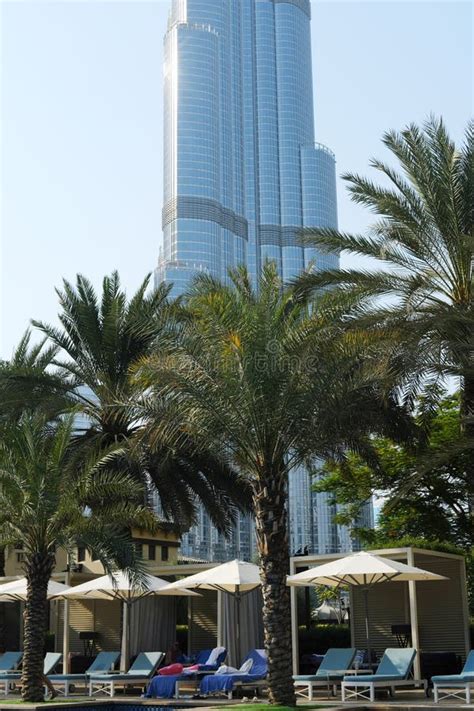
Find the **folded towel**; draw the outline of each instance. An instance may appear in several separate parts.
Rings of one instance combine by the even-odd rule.
[[[219,656],[225,651],[225,647],[216,647],[211,650],[211,651],[207,660],[205,663],[207,665],[212,665],[216,664]]]

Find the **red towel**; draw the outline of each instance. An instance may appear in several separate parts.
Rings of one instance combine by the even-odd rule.
[[[158,672],[159,675],[179,675],[182,673],[183,669],[183,665],[179,663],[175,663],[165,667],[161,668]]]

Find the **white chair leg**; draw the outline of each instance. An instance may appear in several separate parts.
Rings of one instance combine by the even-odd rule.
[[[434,693],[434,699],[435,703],[439,703],[439,693],[438,688],[436,684],[433,685]]]
[[[344,681],[341,685],[341,698],[342,702],[345,702],[345,698],[346,692]]]
[[[371,684],[370,687],[370,701],[373,702],[375,701],[375,688],[373,684]]]
[[[113,697],[114,697],[115,690],[114,683],[112,680],[110,683],[110,696]]]
[[[469,704],[471,703],[471,690],[469,682],[467,685],[466,683],[466,703]]]
[[[309,682],[308,687],[308,700],[312,701],[313,699],[313,686],[311,682]]]
[[[89,681],[89,696],[91,697],[93,694],[93,686],[92,681]]]

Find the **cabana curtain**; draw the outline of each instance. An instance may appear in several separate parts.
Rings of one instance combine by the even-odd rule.
[[[131,607],[130,612],[131,616],[130,623],[130,654],[134,655],[144,651],[152,651],[156,650],[166,652],[176,640],[176,629],[177,599],[173,597],[163,596],[158,597],[150,596],[135,602]]]
[[[237,616],[236,611],[236,600],[232,595],[222,594],[221,598],[223,607],[223,619],[222,642],[228,652],[226,663],[238,667],[251,649],[263,647],[263,630],[261,609],[263,604],[261,590],[257,588],[241,596],[241,611],[240,615],[241,635],[241,649],[237,650],[237,642],[235,633]]]

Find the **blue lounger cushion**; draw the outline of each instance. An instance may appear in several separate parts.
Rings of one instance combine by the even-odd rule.
[[[362,675],[356,675],[344,676],[343,681],[348,682],[369,682],[392,681],[399,681],[404,678],[399,675],[370,674],[364,674]]]
[[[322,682],[329,680],[337,681],[342,679],[344,675],[343,671],[351,668],[356,652],[356,648],[329,648],[324,656],[319,667],[313,675],[293,675],[293,681]]]
[[[432,677],[432,682],[438,684],[453,683],[474,682],[474,650],[471,650],[467,656],[466,661],[460,674],[450,675],[440,675]]]
[[[259,681],[265,679],[268,673],[268,665],[265,650],[259,649],[254,649],[246,657],[244,662],[250,659],[254,662],[249,673],[218,674],[210,675],[203,678],[200,687],[201,694],[211,694],[217,692],[229,692],[233,690],[234,686],[237,682],[250,684],[255,681]]]
[[[439,675],[432,677],[432,682],[438,684],[442,684],[457,683],[461,684],[466,683],[474,683],[474,674],[470,673],[467,674],[461,673],[460,674],[448,675]]]
[[[401,681],[407,678],[412,667],[416,652],[414,648],[390,648],[386,649],[375,673],[375,674],[355,676],[344,676],[343,682],[351,684],[374,683],[388,681]]]

